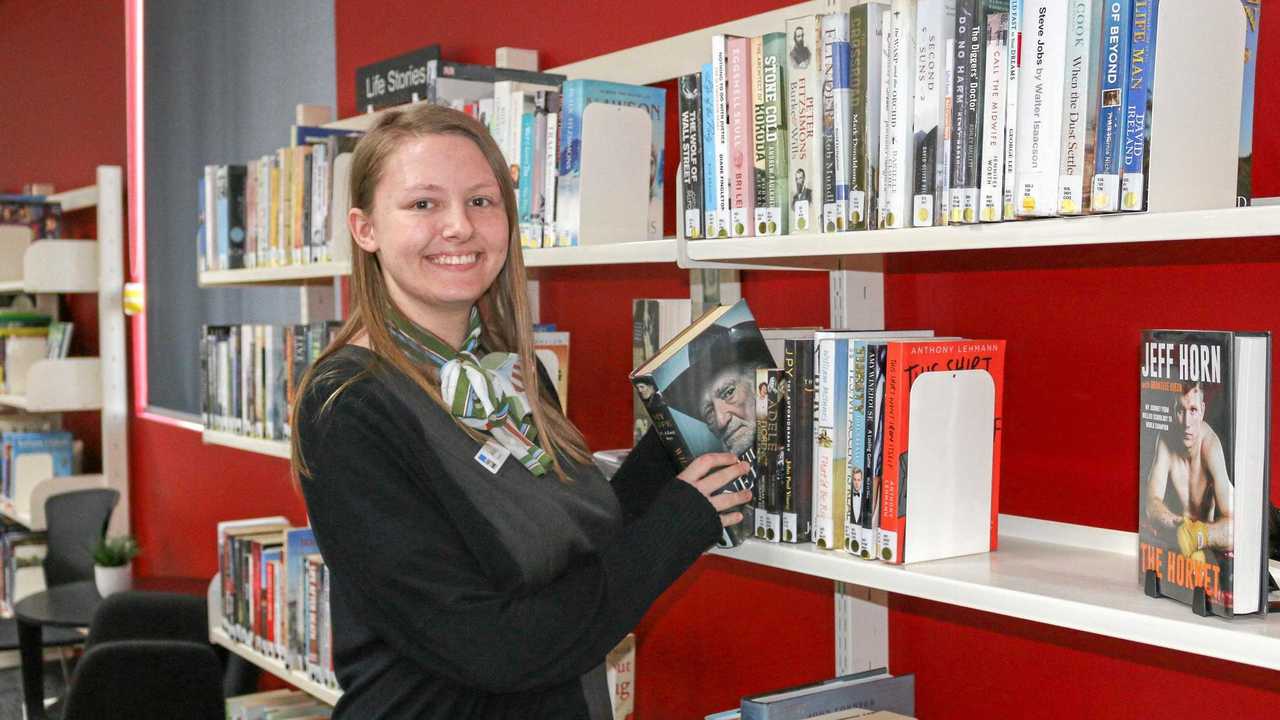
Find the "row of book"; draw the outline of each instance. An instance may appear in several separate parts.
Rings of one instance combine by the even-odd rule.
[[[244,644],[325,686],[338,688],[333,666],[329,576],[311,529],[292,527],[283,517],[266,517],[218,523],[218,553],[221,584],[221,628],[231,639]]]
[[[659,239],[662,234],[662,217],[665,110],[665,89],[593,80],[575,79],[555,88],[508,82],[494,84],[496,110],[489,128],[509,164],[516,187],[522,246],[529,248],[575,246],[582,242],[583,143],[588,124],[607,122],[605,117],[593,117],[586,109],[596,103],[639,108],[648,116],[648,214],[644,239]]]
[[[283,720],[287,718],[291,720],[318,720],[331,717],[333,708],[300,691],[287,689],[278,689],[227,698],[225,706],[225,720]]]
[[[882,667],[796,687],[785,688],[742,698],[739,708],[707,715],[705,720],[852,720],[856,718],[867,720],[910,720],[915,714],[915,674],[894,676]]]
[[[63,215],[60,203],[50,201],[44,194],[0,194],[0,225],[16,225],[30,228],[30,239],[56,239],[62,237],[64,229]]]
[[[349,237],[347,216],[351,154],[360,132],[308,126],[293,126],[290,146],[241,164],[207,165],[198,181],[197,263],[199,271],[276,267],[337,261],[349,257]]]
[[[201,354],[202,422],[207,429],[272,440],[284,440],[290,437],[289,421],[295,389],[306,371],[328,345],[341,323],[337,321],[318,321],[307,324],[285,325],[244,324],[240,325],[206,325],[202,327]]]
[[[745,522],[726,530],[720,545],[732,547],[751,535],[769,542],[808,543],[858,557],[900,563],[990,550],[996,541],[1004,357],[1005,341],[933,337],[930,331],[838,331],[803,329],[758,329],[745,301],[713,309],[680,333],[632,373],[632,383],[661,440],[682,467],[702,453],[730,450],[751,463],[751,472],[733,484],[755,490],[751,506],[744,508]],[[947,516],[947,533],[909,532],[906,496],[910,485],[916,530],[936,525],[939,514]],[[915,446],[912,464],[907,463],[909,441]]]
[[[784,30],[757,37],[714,36],[710,63],[679,81],[683,232],[687,238],[771,235],[999,221],[1020,218],[1145,209],[1158,0],[896,0],[861,4],[848,11],[789,19]]]

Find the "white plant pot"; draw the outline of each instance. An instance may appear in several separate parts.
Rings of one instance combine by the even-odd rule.
[[[132,562],[123,566],[107,567],[95,565],[94,570],[96,587],[100,595],[104,598],[114,593],[129,590],[132,583]]]

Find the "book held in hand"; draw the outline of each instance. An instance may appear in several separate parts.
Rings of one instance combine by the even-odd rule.
[[[1148,330],[1143,333],[1140,379],[1139,535],[1140,578],[1148,595],[1168,597],[1190,605],[1198,614],[1226,616],[1266,611],[1269,490],[1270,334],[1180,330]]]
[[[715,307],[661,348],[657,354],[631,374],[631,380],[663,444],[682,468],[704,453],[729,451],[753,465],[755,449],[755,370],[774,366],[774,361],[745,300],[732,305]],[[745,521],[725,529],[718,544],[723,547],[738,546],[752,530]],[[756,488],[754,470],[721,488],[717,493]]]

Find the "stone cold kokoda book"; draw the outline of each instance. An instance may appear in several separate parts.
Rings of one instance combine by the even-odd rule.
[[[1198,614],[1227,616],[1266,610],[1267,544],[1270,335],[1186,330],[1149,330],[1144,332],[1140,362],[1139,577],[1148,595],[1168,597],[1191,605]]]
[[[714,307],[668,343],[652,358],[629,376],[661,440],[681,468],[688,466],[696,457],[711,452],[732,452],[752,466],[753,470],[722,487],[717,493],[756,488],[755,464],[756,410],[755,398],[756,369],[773,367],[774,361],[745,300],[732,305]],[[722,547],[738,546],[753,529],[743,522],[724,529],[718,545]]]

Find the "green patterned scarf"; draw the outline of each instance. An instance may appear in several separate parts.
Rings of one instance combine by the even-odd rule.
[[[442,394],[455,417],[468,426],[490,435],[535,475],[542,476],[552,467],[552,458],[537,442],[537,431],[523,386],[515,382],[512,375],[518,375],[519,359],[515,353],[490,352],[479,358],[475,355],[481,332],[480,314],[475,306],[471,309],[467,335],[460,350],[455,350],[437,336],[408,319],[391,305],[386,310],[388,332],[411,360],[420,363],[429,363],[439,368]]]

